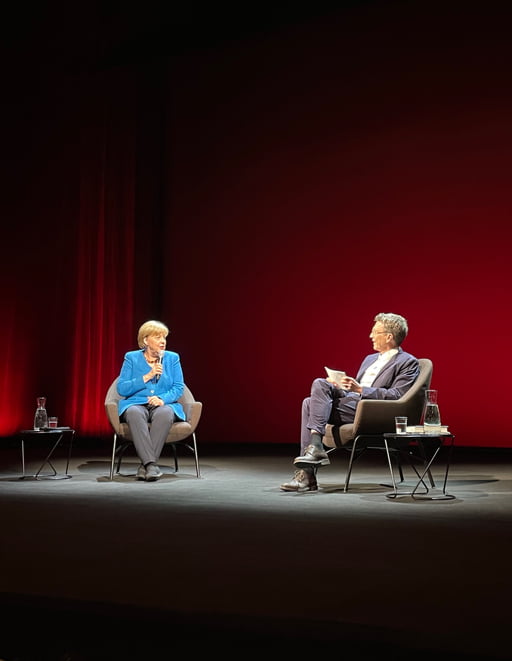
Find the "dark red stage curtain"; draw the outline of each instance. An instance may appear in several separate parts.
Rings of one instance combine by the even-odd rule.
[[[36,395],[47,395],[49,411],[84,437],[109,433],[103,406],[106,389],[119,370],[124,352],[135,347],[137,327],[148,318],[160,318],[172,327],[168,347],[180,352],[187,385],[204,404],[200,442],[287,442],[298,446],[301,400],[326,364],[354,375],[363,356],[372,350],[368,337],[374,314],[393,310],[408,317],[411,331],[403,348],[434,361],[433,387],[438,389],[442,420],[456,433],[458,445],[508,446],[508,371],[500,366],[508,349],[512,316],[510,299],[510,174],[512,96],[508,82],[512,60],[508,24],[491,12],[450,12],[420,1],[405,10],[403,3],[372,3],[349,12],[174,55],[169,63],[143,47],[118,53],[117,63],[93,69],[60,68],[29,60],[9,81],[4,126],[9,127],[3,148],[7,160],[0,273],[2,287],[0,436],[8,436],[32,424]]]
[[[71,378],[69,396],[66,400],[68,417],[76,428],[90,435],[101,434],[106,428],[104,410],[97,404],[103,401],[107,386],[118,372],[120,365],[120,347],[131,347],[133,340],[132,331],[134,307],[135,251],[135,116],[136,102],[133,81],[122,77],[106,78],[90,81],[92,89],[85,100],[88,111],[80,114],[85,125],[80,130],[80,181],[77,248],[76,255],[76,292],[74,302],[74,333],[71,343],[73,348],[70,368]]]
[[[46,93],[33,96],[33,111],[23,126],[17,121],[18,133],[11,146],[17,176],[13,178],[9,248],[4,246],[4,301],[6,317],[1,329],[5,360],[0,383],[0,435],[7,436],[32,425],[36,395],[46,395],[49,414],[58,415],[60,424],[73,426],[81,435],[100,435],[108,429],[103,407],[106,389],[119,370],[124,350],[134,347],[134,286],[136,262],[135,229],[135,190],[136,98],[134,76],[116,71],[83,76],[78,82],[62,75],[58,81],[45,76]]]

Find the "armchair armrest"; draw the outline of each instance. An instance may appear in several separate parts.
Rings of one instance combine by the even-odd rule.
[[[360,434],[378,434],[391,432],[395,432],[395,416],[407,416],[408,412],[407,403],[401,400],[363,400],[359,402],[353,424],[353,433],[354,437]]]
[[[194,401],[192,402],[187,402],[182,404],[184,410],[186,415],[187,422],[191,425],[192,429],[195,429],[199,421],[201,415],[202,407],[202,402]]]
[[[116,401],[106,401],[105,404],[105,408],[108,419],[116,433],[120,434],[120,427],[121,423],[119,417],[118,410],[118,406]]]

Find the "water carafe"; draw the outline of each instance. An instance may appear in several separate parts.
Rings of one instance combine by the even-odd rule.
[[[426,397],[423,420],[425,431],[435,428],[439,428],[441,424],[440,413],[438,403],[438,391],[429,389],[430,390],[426,390]]]
[[[48,418],[46,408],[46,397],[42,396],[37,397],[37,407],[34,418],[34,431],[38,431],[44,428],[48,428]]]

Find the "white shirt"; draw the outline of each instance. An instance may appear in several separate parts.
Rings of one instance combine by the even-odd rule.
[[[385,365],[390,361],[392,357],[398,353],[398,348],[394,348],[386,352],[381,353],[375,362],[370,365],[365,372],[359,384],[364,387],[368,387],[372,385],[376,377]]]

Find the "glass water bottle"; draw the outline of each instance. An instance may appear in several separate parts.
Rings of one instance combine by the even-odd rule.
[[[438,403],[438,390],[426,390],[426,398],[424,412],[424,418],[423,422],[426,432],[429,428],[440,427],[441,423],[440,414]]]
[[[48,428],[48,418],[46,408],[46,397],[42,396],[37,397],[37,407],[34,418],[34,431],[38,431],[44,428]]]

